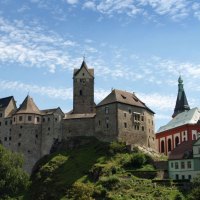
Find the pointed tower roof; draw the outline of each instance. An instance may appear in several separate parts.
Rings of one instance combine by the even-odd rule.
[[[74,76],[75,76],[80,72],[82,68],[85,68],[86,70],[90,75],[90,76],[94,77],[94,69],[90,69],[88,68],[86,63],[84,59],[81,65],[80,69],[74,69]]]
[[[27,96],[23,102],[20,106],[16,113],[17,114],[41,114],[40,110],[38,108],[31,97],[28,95]]]
[[[178,83],[178,93],[175,107],[174,112],[172,116],[173,118],[178,114],[187,110],[191,110],[190,109],[186,96],[183,85],[183,81],[181,77],[182,76],[179,76]]]

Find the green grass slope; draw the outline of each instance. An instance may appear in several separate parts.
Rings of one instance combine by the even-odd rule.
[[[168,200],[183,199],[182,195],[176,188],[168,187],[156,186],[152,184],[150,179],[145,179],[148,178],[155,178],[156,175],[152,158],[136,150],[130,153],[123,144],[117,143],[107,144],[109,143],[103,143],[93,138],[78,138],[84,143],[74,146],[73,150],[66,150],[62,148],[57,152],[45,157],[38,162],[32,175],[32,184],[28,193],[25,198],[31,200],[49,200],[47,199],[55,200],[85,200],[104,200],[129,200],[133,199],[156,200]],[[137,176],[137,170],[139,175],[141,171],[145,171],[145,178],[138,177]]]

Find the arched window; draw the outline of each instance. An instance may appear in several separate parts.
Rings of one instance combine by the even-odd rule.
[[[172,150],[171,147],[171,139],[168,139],[168,152]]]
[[[165,145],[163,139],[161,142],[161,153],[164,153],[165,151]]]
[[[193,140],[196,140],[196,136],[197,135],[193,134]]]
[[[176,136],[175,141],[175,147],[177,147],[179,143],[179,138],[180,137]]]

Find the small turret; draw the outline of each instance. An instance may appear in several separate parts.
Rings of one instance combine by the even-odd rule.
[[[178,114],[187,110],[191,110],[190,109],[186,96],[183,85],[183,81],[181,77],[182,76],[179,76],[178,83],[178,93],[175,107],[174,112],[172,116],[173,118]]]

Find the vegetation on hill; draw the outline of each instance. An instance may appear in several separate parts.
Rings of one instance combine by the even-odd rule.
[[[154,163],[153,159],[135,148],[133,152],[129,152],[124,144],[114,142],[110,144],[100,142],[93,138],[87,139],[81,138],[77,138],[73,143],[73,149],[67,150],[64,146],[54,153],[41,159],[37,164],[31,177],[32,183],[29,191],[25,198],[29,200],[49,200],[47,199],[56,200],[129,200],[133,199],[158,200],[174,200],[183,199],[182,195],[176,188],[169,186],[161,186],[153,184],[151,180],[152,178],[156,178],[156,171],[153,164]],[[145,179],[143,177],[145,173]]]
[[[12,152],[6,149],[1,145],[0,146],[0,199],[19,199],[27,189],[29,184],[29,178],[28,174],[25,173],[22,168],[23,163],[23,159],[21,155],[16,153],[12,153]]]

